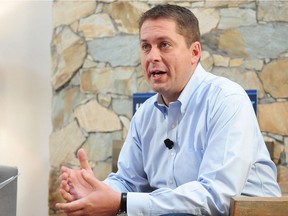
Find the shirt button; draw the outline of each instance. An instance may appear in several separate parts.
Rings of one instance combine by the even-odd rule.
[[[175,151],[172,150],[170,154],[172,156],[176,155],[175,154]]]
[[[173,179],[170,179],[169,182],[170,185],[173,185],[174,182]]]

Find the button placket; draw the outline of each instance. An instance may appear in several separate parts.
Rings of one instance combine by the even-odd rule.
[[[169,159],[168,163],[171,170],[170,174],[167,179],[167,186],[172,189],[176,187],[175,177],[174,172],[174,164],[177,152],[176,153],[177,145],[177,133],[179,121],[179,113],[181,113],[179,104],[171,104],[168,109],[168,113],[167,118],[168,122],[167,133],[167,138],[168,138],[174,142],[174,144],[173,148],[169,150]]]

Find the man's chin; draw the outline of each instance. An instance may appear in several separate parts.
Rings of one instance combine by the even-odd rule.
[[[161,94],[165,92],[165,91],[164,87],[162,87],[156,86],[158,87],[152,86],[152,90],[157,93]]]

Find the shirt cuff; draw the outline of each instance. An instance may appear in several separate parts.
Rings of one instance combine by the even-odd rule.
[[[129,215],[142,216],[146,216],[150,215],[150,201],[149,194],[147,193],[127,192],[127,214]]]

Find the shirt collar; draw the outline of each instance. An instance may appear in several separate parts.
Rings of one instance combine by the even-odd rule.
[[[164,114],[168,113],[167,112],[167,108],[165,103],[162,97],[158,92],[157,95],[155,98],[155,100],[154,105]]]
[[[194,93],[200,85],[205,78],[207,73],[200,63],[199,63],[196,68],[190,79],[181,93],[178,99],[181,103],[182,104],[181,108],[181,112],[182,114],[185,113],[188,104],[190,100]]]

